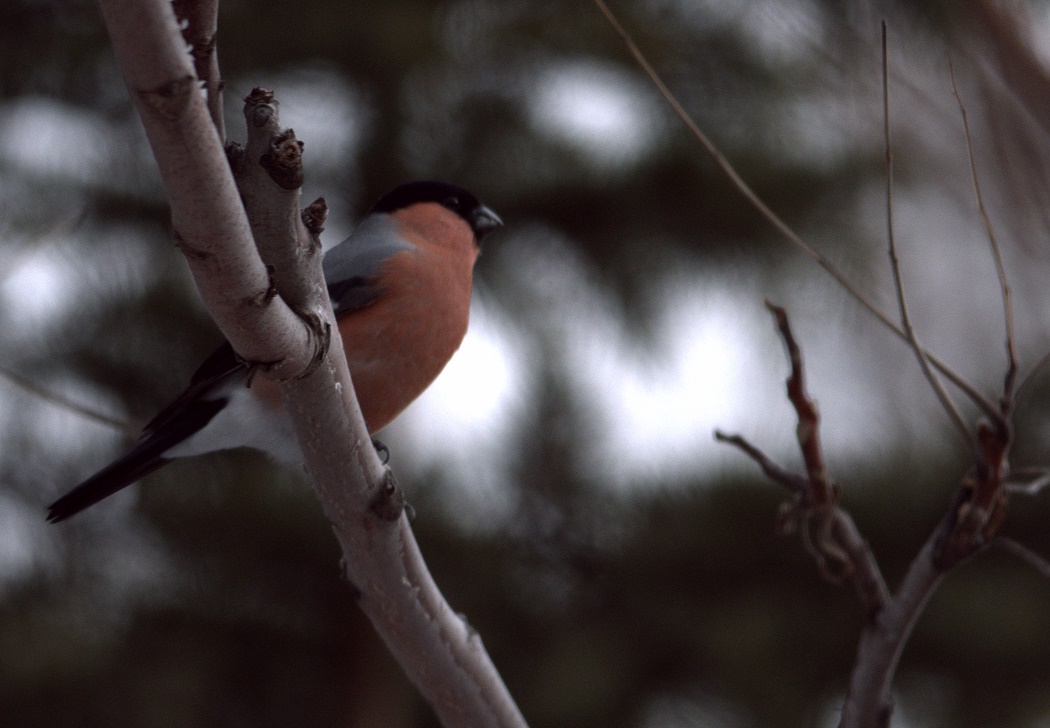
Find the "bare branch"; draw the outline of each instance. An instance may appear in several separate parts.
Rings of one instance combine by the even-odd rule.
[[[297,140],[293,130],[283,128],[280,123],[277,103],[272,92],[257,87],[246,97],[244,111],[248,133],[243,162],[234,164],[234,176],[252,227],[252,233],[261,256],[269,267],[272,284],[283,300],[302,315],[306,314],[310,301],[322,301],[325,297],[326,287],[322,274],[310,280],[301,276],[302,265],[320,261],[321,247],[319,239],[311,235],[304,223],[299,209],[300,189],[303,179],[303,143]],[[240,149],[231,150],[231,154],[240,154]]]
[[[716,430],[714,434],[716,440],[737,447],[757,463],[769,479],[787,488],[801,498],[806,496],[808,484],[805,479],[780,467],[756,447],[743,437],[735,434],[731,435]]]
[[[281,288],[308,292],[298,311],[316,313],[323,327],[303,322],[277,295],[253,242],[246,214],[214,126],[197,89],[174,14],[166,0],[101,0],[103,14],[120,64],[153,147],[171,205],[174,225],[206,305],[240,355],[254,362],[276,362],[268,376],[277,379],[318,497],[344,552],[344,567],[360,604],[411,680],[419,687],[445,726],[526,726],[475,632],[445,602],[424,564],[402,506],[402,497],[391,472],[380,463],[360,413],[329,299],[315,282],[321,277],[320,256],[303,256],[298,281],[285,280]],[[295,192],[275,196],[279,217],[299,219],[297,183],[290,179]],[[322,327],[330,332],[334,343],[319,362],[317,353],[326,342],[315,334]],[[253,143],[247,152],[234,158],[237,163],[257,164]],[[278,135],[266,148],[289,154]],[[295,231],[284,242],[293,249],[299,242]]]
[[[819,411],[814,401],[810,399],[805,390],[804,369],[801,352],[794,338],[785,310],[767,301],[766,305],[774,317],[779,331],[787,349],[791,366],[791,372],[786,382],[788,397],[796,411],[798,421],[796,435],[807,471],[808,495],[813,506],[833,504],[838,497],[829,477],[823,457],[819,434]]]
[[[944,571],[936,565],[934,555],[945,528],[945,522],[941,523],[910,565],[897,593],[887,603],[876,619],[863,630],[858,650],[858,655],[850,681],[838,728],[885,728],[889,723],[893,708],[890,696],[890,687],[900,656],[913,628],[930,597],[943,577]]]
[[[186,42],[190,47],[196,74],[205,91],[209,113],[221,141],[226,141],[224,121],[222,91],[224,87],[220,72],[218,60],[217,41],[218,0],[173,0],[173,6],[176,16],[185,22],[182,33]]]
[[[980,459],[981,453],[974,440],[965,421],[951,398],[942,385],[937,375],[932,369],[927,355],[918,338],[910,319],[896,247],[893,219],[893,161],[889,107],[888,64],[887,55],[887,25],[884,19],[882,23],[882,64],[883,116],[886,169],[886,199],[887,231],[891,268],[902,322],[906,337],[918,359],[921,370],[953,424],[976,459]]]
[[[1007,372],[1004,379],[1004,388],[1001,403],[1004,418],[1008,416],[1013,404],[1014,385],[1018,367],[1015,348],[1014,319],[1011,290],[1009,286],[1000,248],[986,208],[980,186],[973,144],[965,105],[958,89],[953,64],[949,57],[949,69],[953,93],[959,108],[963,124],[971,177],[979,212],[989,243],[994,261],[1000,286],[1004,312],[1007,361]]]
[[[1004,537],[998,537],[991,543],[1002,550],[1013,555],[1025,563],[1033,567],[1045,578],[1050,579],[1050,561],[1031,550],[1016,540]]]
[[[826,257],[807,243],[764,203],[699,127],[649,63],[631,37],[619,22],[603,0],[593,0],[615,32],[621,37],[628,51],[661,95],[713,160],[738,190],[766,220],[792,244],[819,265],[882,324],[907,343],[908,338],[901,326],[879,308],[864,294]],[[973,386],[935,355],[927,353],[928,361],[937,369],[990,418],[999,418],[999,409]]]
[[[111,417],[81,403],[46,388],[0,364],[0,376],[27,392],[34,395],[47,402],[126,434],[135,437],[139,436],[140,426],[130,421]]]
[[[797,530],[807,551],[814,559],[823,577],[833,582],[852,581],[869,621],[874,620],[889,598],[889,592],[874,555],[849,515],[838,506],[838,488],[832,483],[823,459],[819,427],[819,413],[815,403],[806,394],[802,353],[795,340],[785,310],[767,302],[788,352],[792,370],[787,380],[787,392],[798,417],[796,435],[807,472],[805,477],[789,472],[770,460],[766,455],[740,435],[728,435],[716,430],[715,440],[736,446],[757,463],[769,479],[786,487],[795,494],[794,502],[782,504],[778,516],[778,532],[787,535]]]

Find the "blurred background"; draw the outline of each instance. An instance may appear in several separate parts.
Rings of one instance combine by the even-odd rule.
[[[850,588],[824,582],[798,540],[774,534],[775,511],[788,497],[747,459],[711,438],[715,427],[747,436],[787,468],[799,469],[792,412],[782,392],[787,365],[763,299],[786,306],[805,354],[832,474],[893,587],[946,508],[967,466],[965,453],[906,348],[750,208],[674,117],[591,2],[471,0],[262,3],[228,0],[221,5],[219,48],[230,139],[243,139],[239,100],[257,84],[276,90],[285,122],[306,142],[304,203],[324,194],[332,210],[325,241],[336,244],[382,192],[410,178],[441,177],[471,188],[508,223],[488,240],[478,268],[470,334],[439,382],[381,436],[417,515],[414,526],[428,563],[450,602],[478,631],[532,727],[835,726],[864,616]],[[159,180],[93,2],[8,0],[0,5],[0,418],[0,718],[5,726],[435,726],[437,721],[380,645],[339,577],[337,545],[303,476],[247,451],[180,461],[60,527],[44,524],[45,505],[127,448],[134,430],[177,393],[220,338],[199,302],[173,238]],[[896,311],[886,257],[879,21],[889,19],[897,236],[915,323],[924,341],[994,401],[1005,370],[1003,310],[991,255],[974,200],[963,129],[948,73],[950,56],[971,123],[981,182],[1014,294],[1021,377],[1050,349],[1050,247],[1047,243],[1050,9],[1044,2],[619,0],[612,7],[686,108],[765,201],[886,311]],[[897,726],[1050,726],[1050,583],[1002,551],[988,551],[950,574],[929,604],[903,656],[894,690]],[[1050,377],[1035,378],[1018,410],[1014,467],[1048,464]],[[1050,494],[1013,500],[1004,533],[1050,555]],[[63,397],[114,419],[108,424],[54,400]],[[50,400],[15,383],[19,377],[50,393]]]

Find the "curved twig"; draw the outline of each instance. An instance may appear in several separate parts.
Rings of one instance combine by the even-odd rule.
[[[1002,403],[1003,417],[1007,416],[1014,402],[1014,386],[1018,367],[1015,345],[1014,320],[1011,291],[1009,286],[1001,252],[981,191],[975,156],[966,108],[957,86],[953,63],[949,57],[949,69],[953,93],[959,108],[963,124],[971,178],[980,217],[988,239],[999,281],[1003,306],[1006,351],[1008,360],[1007,372],[1005,376]]]
[[[881,27],[882,37],[882,66],[883,116],[886,170],[886,200],[887,234],[892,274],[904,332],[918,360],[923,373],[941,404],[978,463],[982,457],[981,450],[971,433],[958,409],[931,367],[927,353],[920,343],[909,314],[895,239],[893,215],[893,188],[894,170],[889,109],[889,100],[887,38],[887,25],[884,20]]]
[[[1050,561],[1041,556],[1019,542],[1013,539],[1005,537],[997,537],[991,544],[1011,554],[1038,571],[1044,577],[1050,579]]]
[[[766,220],[792,244],[819,265],[881,323],[907,343],[907,335],[901,327],[859,290],[855,284],[825,256],[807,243],[766,205],[698,126],[646,59],[631,37],[602,0],[593,0],[616,33],[620,36],[629,52],[665,100],[713,160],[738,190]],[[999,420],[999,409],[971,384],[934,354],[927,352],[928,361],[990,418]]]
[[[35,396],[47,402],[126,434],[135,437],[139,435],[141,427],[130,421],[109,416],[72,399],[48,389],[0,364],[0,376],[6,379],[14,385]]]

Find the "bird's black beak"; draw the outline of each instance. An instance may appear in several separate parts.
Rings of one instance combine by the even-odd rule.
[[[475,235],[477,241],[480,242],[484,236],[497,228],[502,226],[503,222],[497,214],[486,206],[481,205],[471,214],[470,223]]]

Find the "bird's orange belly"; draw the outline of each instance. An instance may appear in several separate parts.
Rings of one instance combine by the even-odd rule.
[[[455,310],[445,302],[431,298],[424,301],[389,296],[366,308],[343,317],[339,322],[340,333],[343,338],[354,388],[365,420],[371,433],[381,429],[391,422],[435,380],[461,343],[467,327],[467,312]]]

